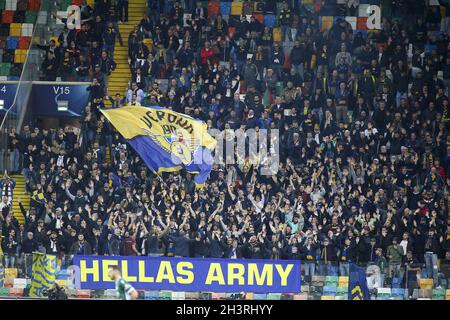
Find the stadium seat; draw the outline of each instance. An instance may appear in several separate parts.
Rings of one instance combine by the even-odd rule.
[[[275,26],[276,19],[275,15],[271,14],[268,14],[264,16],[264,25],[269,28],[274,28]]]
[[[47,12],[45,11],[40,11],[38,14],[37,20],[36,23],[39,24],[45,24],[43,25],[47,24],[47,18],[48,20]]]
[[[4,24],[10,24],[14,22],[14,11],[7,10],[3,10],[5,11],[2,11],[2,18],[1,22]]]
[[[198,300],[200,296],[199,292],[186,292],[186,296],[185,294],[186,300]]]
[[[3,283],[4,287],[11,288],[13,288],[14,284],[14,278],[5,278]]]
[[[273,28],[273,41],[277,42],[281,42],[282,40],[281,28],[280,27],[277,27]]]
[[[258,13],[263,13],[261,14],[265,13],[265,2],[259,1],[255,1],[254,10],[254,11]]]
[[[336,291],[336,295],[348,295],[348,287],[340,286],[338,287],[337,287]]]
[[[335,300],[335,296],[333,296],[323,295],[322,297],[321,295],[321,300]]]
[[[334,300],[348,300],[348,295],[336,295]]]
[[[325,285],[328,286],[337,286],[339,281],[337,276],[326,276],[325,279]]]
[[[144,295],[144,299],[147,300],[157,300],[159,296],[159,295],[158,291],[146,291]]]
[[[41,5],[41,1],[39,0],[29,0],[28,3],[28,10],[37,12],[38,11],[40,10]]]
[[[282,294],[281,296],[281,300],[293,300],[293,294]]]
[[[4,59],[2,63],[0,63],[0,76],[8,76],[10,72],[11,66],[12,65],[8,62],[5,62]],[[3,56],[4,58],[4,55]]]
[[[392,288],[391,291],[391,296],[394,297],[401,297],[403,298],[405,294],[405,290],[402,288]]]
[[[446,300],[450,300],[450,289],[447,289],[446,292]]]
[[[225,15],[230,15],[231,13],[231,3],[229,2],[220,2],[220,14]]]
[[[17,0],[4,0],[5,2],[5,9],[8,10],[13,10],[13,11],[17,10]]]
[[[254,11],[254,8],[255,6],[253,1],[247,1],[243,3],[243,14],[248,15],[252,15]]]
[[[333,21],[334,21],[332,16],[322,16],[320,20],[320,31],[329,30],[333,25]]]
[[[346,16],[345,19],[345,21],[349,23],[351,26],[353,30],[357,30],[357,17],[351,16]]]
[[[104,291],[104,296],[108,298],[115,298],[116,296],[116,290],[114,289],[108,289]]]
[[[361,17],[367,17],[371,14],[367,13],[367,10],[369,6],[369,4],[365,4],[361,3],[358,7],[358,16]]]
[[[16,268],[5,268],[4,271],[4,275],[5,279],[13,279],[17,278],[18,274],[18,269]]]
[[[55,282],[60,286],[66,288],[68,288],[68,281],[66,280],[60,279],[55,280]]]
[[[231,15],[242,15],[243,11],[243,3],[241,2],[237,2],[235,1],[231,3]]]
[[[253,298],[255,300],[267,300],[267,294],[261,293],[254,293]]]
[[[9,296],[10,288],[6,287],[0,287],[0,296]]]
[[[19,40],[19,38],[14,36],[8,36],[6,40],[6,49],[9,50],[15,50],[17,48]]]
[[[28,9],[28,0],[18,0],[17,3],[17,10],[22,11],[27,11]]]
[[[433,287],[433,279],[423,278],[418,280],[419,288],[422,289],[432,289]]]
[[[336,286],[327,285],[323,287],[323,295],[330,296],[335,296],[337,291],[337,290]]]
[[[29,48],[31,39],[30,37],[20,37],[19,40],[18,45],[18,49],[23,49],[27,50]]]
[[[220,2],[218,1],[209,1],[208,4],[208,16],[217,15],[220,13]]]
[[[16,288],[22,288],[22,289],[26,287],[27,285],[27,279],[23,278],[15,278],[13,282],[13,287]]]
[[[357,17],[357,30],[368,30],[367,25],[367,17]]]
[[[26,59],[27,51],[26,49],[16,49],[15,52],[14,59],[14,63],[25,63]]]
[[[181,292],[174,291],[176,292],[172,292],[172,295],[171,299],[174,300],[185,300],[185,292],[181,291]]]
[[[281,296],[280,294],[270,293],[267,296],[267,300],[281,300]]]
[[[261,22],[259,23],[264,23],[264,15],[259,13],[254,13],[253,15],[257,21]]]
[[[62,11],[67,11],[67,9],[71,4],[72,6],[72,0],[61,0],[60,3],[59,9]]]
[[[310,286],[307,284],[303,285],[301,287],[301,292],[309,292],[310,290]]]
[[[294,295],[293,298],[293,300],[308,300],[308,293],[304,292],[304,294],[302,291],[302,293]]]
[[[23,23],[21,27],[21,35],[25,37],[31,37],[33,34],[33,23]]]
[[[230,39],[233,39],[234,35],[236,31],[236,27],[229,27],[228,30],[228,35]]]
[[[36,21],[38,14],[36,12],[32,11],[27,11],[25,14],[25,23],[29,23],[34,24]]]
[[[79,298],[90,298],[91,296],[91,290],[77,290],[76,293],[76,297]]]
[[[338,278],[338,283],[339,287],[347,287],[348,285],[349,278],[346,276],[342,276]]]
[[[388,298],[391,296],[391,288],[378,288],[377,291],[377,297],[381,297]]]
[[[159,300],[171,300],[172,298],[172,292],[170,291],[160,291],[159,294]]]
[[[392,280],[392,288],[400,288],[401,286],[401,279],[397,277],[394,277]]]
[[[14,12],[13,21],[16,23],[24,23],[25,21],[25,11],[16,11]]]
[[[418,294],[418,298],[421,298],[432,299],[433,295],[433,289],[419,289]]]
[[[225,294],[223,293],[212,293],[212,300],[223,300],[225,298]]]
[[[439,289],[435,289],[433,290],[433,294],[432,299],[435,300],[445,300],[446,294],[446,290],[443,288]]]
[[[9,296],[14,297],[23,297],[23,294],[24,288],[10,288],[9,292]]]

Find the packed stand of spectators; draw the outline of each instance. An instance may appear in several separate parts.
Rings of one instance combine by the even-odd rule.
[[[133,76],[129,91],[110,97],[115,108],[125,105],[163,106],[204,120],[211,129],[280,129],[280,171],[272,176],[261,175],[259,164],[247,158],[234,165],[214,165],[205,190],[196,191],[191,174],[183,172],[155,176],[98,110],[103,107],[103,95],[93,96],[82,117],[81,131],[68,126],[49,130],[26,126],[20,134],[10,133],[10,151],[23,155],[22,167],[28,192],[33,194],[25,225],[17,225],[5,198],[2,213],[3,250],[8,255],[31,252],[35,248],[59,255],[85,254],[269,259],[299,259],[303,261],[306,282],[316,274],[348,275],[349,263],[378,266],[384,286],[394,277],[407,278],[409,288],[417,287],[417,277],[434,278],[434,286],[450,286],[448,273],[438,273],[437,260],[441,259],[441,272],[450,260],[450,221],[448,216],[450,148],[448,133],[448,106],[450,59],[448,52],[448,28],[441,32],[439,22],[430,21],[431,9],[417,2],[403,11],[404,17],[384,19],[380,32],[353,32],[347,22],[339,19],[330,30],[320,31],[317,14],[301,15],[298,8],[285,3],[279,17],[283,30],[283,41],[274,43],[271,30],[252,18],[240,17],[233,39],[229,38],[227,23],[219,16],[209,17],[203,8],[184,6],[177,1],[169,8],[158,1],[149,1],[149,12],[129,36],[129,55]],[[185,27],[181,18],[186,10],[192,13],[192,19]],[[170,79],[167,90],[160,89],[158,79]],[[289,43],[294,44],[287,64],[284,52]],[[153,40],[152,51],[143,43],[146,37]],[[107,147],[111,150],[111,162],[107,158]],[[266,11],[273,1],[266,1]],[[436,76],[443,71],[443,80]]]
[[[122,16],[118,14],[121,7],[116,6],[114,11],[111,2],[102,0],[96,1],[94,7],[89,6],[85,0],[80,7],[81,19],[81,30],[71,29],[67,26],[67,18],[61,17],[55,12],[50,15],[54,20],[58,19],[65,25],[58,37],[58,42],[51,38],[47,45],[37,45],[37,47],[45,52],[45,57],[41,64],[42,80],[49,81],[54,81],[59,77],[63,81],[70,81],[91,82],[95,77],[106,93],[109,75],[116,68],[116,64],[113,60],[116,40],[117,38],[121,46],[123,43],[118,26],[121,22]]]

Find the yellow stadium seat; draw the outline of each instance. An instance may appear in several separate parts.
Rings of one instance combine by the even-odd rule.
[[[433,279],[423,278],[424,279],[419,279],[418,284],[419,282],[419,288],[424,289],[432,289],[433,287]]]
[[[67,282],[66,280],[59,279],[55,281],[60,287],[66,288],[68,287]]]
[[[22,36],[22,24],[20,23],[11,23],[10,26],[10,36]]]
[[[248,300],[253,300],[254,298],[254,294],[252,293],[246,293],[245,297],[247,301]]]
[[[18,274],[18,269],[14,268],[5,268],[4,273],[5,279],[12,279],[17,278]]]
[[[446,300],[450,300],[450,289],[447,289],[446,292]]]
[[[281,42],[282,41],[281,28],[279,27],[277,27],[273,29],[273,41],[277,42]]]
[[[332,25],[333,27],[333,22],[334,20],[333,16],[323,16],[322,18],[322,22],[320,30],[323,31],[327,29],[331,29]]]
[[[335,300],[335,296],[321,296],[321,300]]]
[[[242,2],[238,2],[234,1],[231,5],[231,15],[241,15],[243,12],[243,4]]]

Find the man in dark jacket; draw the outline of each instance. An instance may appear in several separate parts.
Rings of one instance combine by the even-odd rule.
[[[54,55],[55,54],[50,51],[47,52],[47,56],[45,59],[42,64],[42,69],[44,73],[44,80],[47,81],[55,81],[58,71],[58,62]]]
[[[321,275],[331,275],[332,271],[332,263],[337,261],[336,250],[333,244],[331,244],[328,238],[325,238],[322,247],[319,260],[319,271]]]
[[[78,236],[78,241],[73,244],[70,250],[70,254],[73,255],[91,255],[92,253],[92,249],[89,243],[85,240],[84,235],[80,233]]]

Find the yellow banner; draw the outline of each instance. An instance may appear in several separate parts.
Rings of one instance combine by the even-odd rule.
[[[121,134],[127,139],[131,139],[140,136],[149,136],[164,149],[170,153],[171,139],[176,138],[185,140],[191,147],[191,151],[200,145],[213,151],[217,141],[209,135],[207,131],[207,125],[203,122],[186,115],[175,112],[169,109],[161,108],[141,107],[129,106],[120,108],[107,110],[100,110],[104,115]]]
[[[50,289],[53,287],[56,277],[57,260],[56,256],[42,254],[40,253],[33,253],[32,275],[30,293],[30,297],[44,297],[43,291]]]

